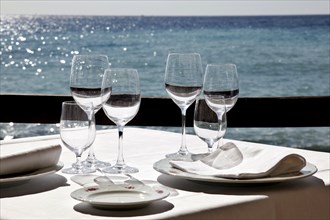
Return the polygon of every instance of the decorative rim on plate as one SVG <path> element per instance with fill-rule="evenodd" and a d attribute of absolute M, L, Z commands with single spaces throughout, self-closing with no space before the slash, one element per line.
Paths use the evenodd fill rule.
<path fill-rule="evenodd" d="M 310 163 L 306 163 L 306 165 L 299 173 L 289 174 L 281 176 L 272 177 L 268 177 L 253 179 L 233 179 L 217 177 L 212 176 L 200 175 L 195 174 L 186 172 L 172 167 L 169 163 L 170 159 L 166 158 L 154 163 L 153 168 L 157 171 L 164 174 L 189 180 L 208 182 L 238 184 L 246 184 L 269 183 L 274 183 L 286 181 L 299 179 L 307 177 L 312 175 L 317 172 L 317 167 Z"/>
<path fill-rule="evenodd" d="M 62 169 L 64 165 L 60 160 L 56 165 L 50 167 L 39 169 L 30 173 L 18 174 L 18 176 L 12 176 L 8 177 L 0 178 L 0 183 L 5 183 L 16 182 L 25 181 L 42 176 L 54 173 Z"/>
<path fill-rule="evenodd" d="M 170 192 L 162 188 L 162 189 L 145 185 L 118 184 L 119 185 L 101 186 L 93 186 L 89 187 L 81 188 L 72 192 L 71 197 L 77 200 L 88 203 L 97 208 L 106 209 L 123 209 L 140 208 L 148 205 L 152 202 L 163 199 L 169 196 Z"/>

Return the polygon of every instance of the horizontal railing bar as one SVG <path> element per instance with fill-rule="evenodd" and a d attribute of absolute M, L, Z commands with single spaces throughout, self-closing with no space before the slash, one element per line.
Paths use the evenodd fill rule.
<path fill-rule="evenodd" d="M 240 97 L 233 109 L 228 112 L 228 127 L 330 127 L 330 96 L 299 96 L 297 97 Z M 50 124 L 59 122 L 61 111 L 61 102 L 74 99 L 71 96 L 63 95 L 33 94 L 0 94 L 2 106 L 1 107 L 0 122 L 31 123 L 43 123 Z M 169 98 L 142 97 L 141 104 L 139 112 L 129 124 L 139 126 L 181 126 L 181 115 L 179 107 Z M 96 123 L 102 125 L 114 125 L 107 117 L 101 109 L 96 115 Z M 193 126 L 193 116 L 194 108 L 192 104 L 187 111 L 187 127 Z"/>

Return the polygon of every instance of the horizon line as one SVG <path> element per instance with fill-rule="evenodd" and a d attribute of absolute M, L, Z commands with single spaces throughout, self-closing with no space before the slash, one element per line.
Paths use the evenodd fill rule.
<path fill-rule="evenodd" d="M 14 14 L 1 14 L 0 17 L 9 16 L 53 16 L 74 17 L 86 17 L 90 16 L 107 17 L 107 16 L 112 17 L 283 17 L 288 16 L 286 17 L 293 16 L 329 16 L 330 19 L 330 14 L 323 13 L 305 14 L 253 14 L 246 14 L 242 15 L 237 14 L 227 15 L 199 15 L 194 14 L 188 15 L 171 14 L 167 15 L 155 15 L 149 14 L 145 15 L 143 14 L 139 15 L 119 14 L 114 15 L 110 14 L 109 15 L 101 14 L 40 14 L 36 13 L 34 14 L 30 13 L 26 14 L 16 14 L 12 13 Z"/>

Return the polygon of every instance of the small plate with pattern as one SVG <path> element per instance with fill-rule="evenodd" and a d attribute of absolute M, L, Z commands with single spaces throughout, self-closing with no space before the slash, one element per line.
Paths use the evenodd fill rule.
<path fill-rule="evenodd" d="M 82 188 L 75 191 L 71 193 L 71 197 L 77 200 L 91 204 L 93 207 L 103 209 L 128 209 L 141 208 L 146 206 L 155 201 L 164 199 L 171 193 L 165 189 L 161 189 L 156 187 L 152 187 L 145 185 L 117 184 L 119 185 L 99 186 L 94 186 Z"/>

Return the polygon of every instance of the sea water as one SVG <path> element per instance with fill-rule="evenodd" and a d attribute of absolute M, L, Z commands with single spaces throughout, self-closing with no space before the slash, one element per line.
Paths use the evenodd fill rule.
<path fill-rule="evenodd" d="M 330 19 L 327 14 L 317 16 L 275 16 L 199 17 L 123 16 L 1 16 L 1 51 L 1 64 L 0 93 L 7 93 L 70 94 L 69 85 L 70 66 L 73 55 L 78 54 L 100 53 L 108 56 L 111 67 L 129 67 L 136 68 L 140 74 L 142 96 L 167 97 L 164 87 L 164 74 L 166 58 L 169 52 L 197 52 L 201 54 L 203 67 L 208 63 L 233 63 L 237 65 L 240 83 L 240 97 L 279 96 L 330 96 Z M 281 129 L 267 128 L 228 128 L 225 138 L 230 138 L 293 147 L 330 151 L 330 127 L 324 128 L 285 128 Z M 0 128 L 0 139 L 58 133 L 58 126 L 52 125 L 1 123 Z M 180 132 L 180 128 L 172 128 L 171 130 Z M 189 132 L 194 133 L 190 127 Z"/>

